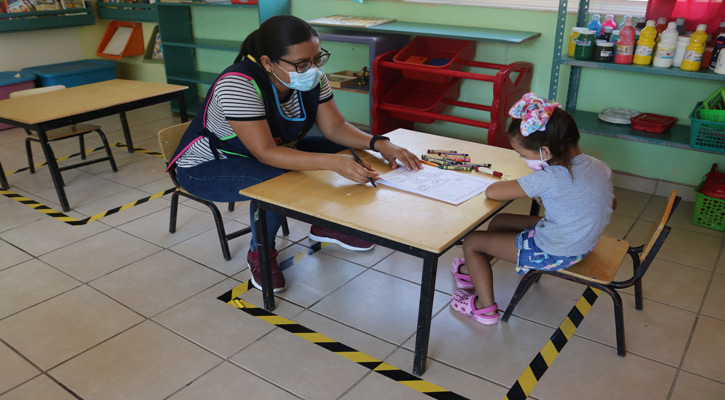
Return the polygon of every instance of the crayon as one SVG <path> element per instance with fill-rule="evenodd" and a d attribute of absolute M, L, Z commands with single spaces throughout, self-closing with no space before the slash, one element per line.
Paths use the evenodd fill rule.
<path fill-rule="evenodd" d="M 463 164 L 462 162 L 462 164 L 458 164 L 456 165 L 470 167 L 474 168 L 474 169 L 479 167 L 490 168 L 491 166 L 491 164 L 485 164 L 467 163 Z"/>
<path fill-rule="evenodd" d="M 438 166 L 438 168 L 448 170 L 467 171 L 472 171 L 473 169 L 474 168 L 468 167 L 463 167 L 455 165 L 451 166 L 447 166 L 441 165 L 442 166 Z"/>
<path fill-rule="evenodd" d="M 437 152 L 435 153 L 427 153 L 429 154 L 443 156 L 466 157 L 470 155 L 466 153 L 448 152 Z"/>
<path fill-rule="evenodd" d="M 489 168 L 481 167 L 477 167 L 475 170 L 478 172 L 484 173 L 498 177 L 502 177 L 503 175 L 501 172 L 495 171 Z"/>
<path fill-rule="evenodd" d="M 432 162 L 431 162 L 423 160 L 420 160 L 421 163 L 432 166 L 437 167 L 440 165 Z"/>
<path fill-rule="evenodd" d="M 454 150 L 442 150 L 428 149 L 427 152 L 428 154 L 441 153 L 446 153 L 448 152 L 453 153 L 457 152 Z"/>

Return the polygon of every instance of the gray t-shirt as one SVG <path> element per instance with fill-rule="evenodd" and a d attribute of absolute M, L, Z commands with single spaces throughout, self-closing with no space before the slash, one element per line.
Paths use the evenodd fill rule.
<path fill-rule="evenodd" d="M 545 217 L 535 225 L 534 241 L 544 252 L 558 256 L 572 256 L 584 254 L 594 247 L 611 217 L 614 196 L 611 178 L 611 169 L 603 162 L 585 154 L 580 154 L 573 158 L 571 175 L 565 166 L 553 165 L 518 179 L 519 184 L 529 197 L 540 197 L 545 208 Z"/>

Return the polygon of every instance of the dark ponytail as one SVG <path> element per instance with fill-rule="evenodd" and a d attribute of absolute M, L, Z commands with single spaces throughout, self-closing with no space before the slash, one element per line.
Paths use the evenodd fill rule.
<path fill-rule="evenodd" d="M 314 36 L 319 38 L 318 32 L 307 22 L 299 18 L 289 15 L 280 15 L 269 18 L 261 24 L 259 28 L 251 33 L 246 37 L 234 62 L 236 63 L 242 60 L 243 56 L 250 55 L 259 61 L 262 55 L 266 55 L 273 61 L 277 61 L 288 53 L 288 47 L 297 44 L 305 42 L 309 40 Z"/>
<path fill-rule="evenodd" d="M 547 146 L 552 156 L 550 162 L 556 164 L 564 166 L 571 171 L 571 149 L 577 145 L 580 138 L 580 134 L 575 121 L 567 112 L 559 108 L 556 108 L 549 120 L 544 131 L 537 131 L 525 137 L 521 133 L 520 129 L 521 119 L 513 119 L 508 130 L 508 136 L 510 141 L 518 140 L 522 147 L 526 149 L 536 151 L 543 146 Z"/>

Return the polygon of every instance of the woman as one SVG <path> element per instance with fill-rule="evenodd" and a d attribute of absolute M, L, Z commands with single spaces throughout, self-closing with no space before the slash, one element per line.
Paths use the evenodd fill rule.
<path fill-rule="evenodd" d="M 329 59 L 330 53 L 321 48 L 319 35 L 313 27 L 299 18 L 285 15 L 270 18 L 246 38 L 234 63 L 223 72 L 210 89 L 204 102 L 205 108 L 195 117 L 185 134 L 172 160 L 176 165 L 179 184 L 191 193 L 205 199 L 221 202 L 235 202 L 249 199 L 238 194 L 239 190 L 278 176 L 290 170 L 331 170 L 353 181 L 364 184 L 371 178 L 376 179 L 378 175 L 369 164 L 359 165 L 350 154 L 335 154 L 347 146 L 378 151 L 396 169 L 398 160 L 409 170 L 421 169 L 420 162 L 410 151 L 392 144 L 388 137 L 368 135 L 347 122 L 335 105 L 329 83 L 321 68 Z M 360 251 L 373 249 L 370 243 L 313 225 L 309 236 L 312 240 L 336 243 L 348 249 Z M 276 259 L 275 235 L 284 220 L 282 216 L 267 212 L 267 219 L 274 291 L 285 290 L 286 284 Z M 252 273 L 252 283 L 260 290 L 261 285 L 256 233 L 252 229 L 252 237 L 247 260 Z M 304 137 L 315 123 L 324 137 Z"/>

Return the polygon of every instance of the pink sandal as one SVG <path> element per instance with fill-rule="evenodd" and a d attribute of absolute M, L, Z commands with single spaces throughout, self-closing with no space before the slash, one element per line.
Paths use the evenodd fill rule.
<path fill-rule="evenodd" d="M 485 325 L 497 324 L 501 316 L 496 303 L 488 307 L 481 309 L 475 309 L 475 301 L 477 294 L 471 295 L 462 290 L 459 290 L 454 293 L 451 299 L 451 304 L 452 308 L 462 314 L 469 316 L 475 321 Z M 485 315 L 486 313 L 490 313 L 495 312 L 493 315 Z"/>
<path fill-rule="evenodd" d="M 469 290 L 475 288 L 468 274 L 464 274 L 459 272 L 460 266 L 465 264 L 465 259 L 460 257 L 454 259 L 451 268 L 453 274 L 456 282 L 456 286 L 460 289 L 464 289 Z"/>

